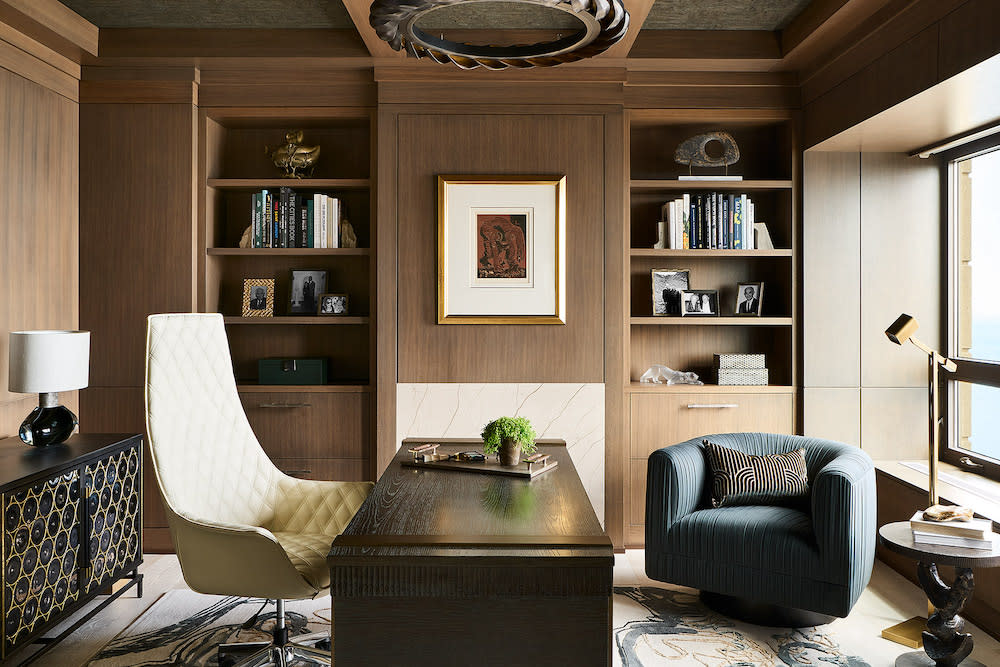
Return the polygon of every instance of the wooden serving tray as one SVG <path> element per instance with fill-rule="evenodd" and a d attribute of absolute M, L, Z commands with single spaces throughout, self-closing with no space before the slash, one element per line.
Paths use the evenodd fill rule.
<path fill-rule="evenodd" d="M 529 472 L 528 464 L 522 462 L 516 466 L 504 466 L 494 459 L 488 459 L 483 462 L 459 461 L 423 461 L 405 460 L 401 462 L 401 467 L 443 470 L 458 471 L 532 479 L 558 466 L 558 462 L 552 458 L 548 459 L 543 465 L 533 464 Z"/>

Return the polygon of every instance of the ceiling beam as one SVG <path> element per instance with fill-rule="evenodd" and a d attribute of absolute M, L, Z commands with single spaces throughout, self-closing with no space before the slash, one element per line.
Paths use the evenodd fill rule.
<path fill-rule="evenodd" d="M 352 29 L 235 29 L 116 28 L 101 30 L 100 58 L 314 58 L 367 58 L 367 51 Z"/>
<path fill-rule="evenodd" d="M 629 28 L 626 34 L 620 41 L 598 57 L 611 58 L 627 58 L 637 38 L 655 0 L 624 0 L 624 5 L 630 16 Z"/>
<path fill-rule="evenodd" d="M 406 54 L 402 51 L 394 51 L 388 43 L 379 38 L 369 21 L 371 0 L 342 0 L 345 8 L 348 12 L 355 26 L 371 57 L 378 58 L 403 59 Z"/>
<path fill-rule="evenodd" d="M 707 71 L 770 71 L 782 60 L 778 33 L 768 31 L 661 30 L 646 30 L 640 32 L 629 54 L 628 65 L 629 70 L 660 69 L 664 70 Z"/>
<path fill-rule="evenodd" d="M 892 0 L 813 0 L 781 33 L 780 38 L 783 57 L 782 69 L 800 69 L 806 62 L 815 60 L 818 54 L 831 51 L 840 44 L 845 37 L 860 24 L 887 5 Z"/>
<path fill-rule="evenodd" d="M 74 62 L 80 63 L 86 54 L 96 56 L 98 52 L 98 27 L 77 14 L 57 0 L 0 0 L 0 21 L 6 24 Z"/>

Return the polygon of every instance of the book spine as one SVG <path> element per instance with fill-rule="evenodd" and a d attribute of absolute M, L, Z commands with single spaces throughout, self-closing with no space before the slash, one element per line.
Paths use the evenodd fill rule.
<path fill-rule="evenodd" d="M 263 243 L 263 247 L 268 248 L 272 248 L 273 238 L 273 225 L 272 202 L 273 198 L 270 192 L 264 191 L 263 209 L 264 221 L 264 225 L 262 231 L 264 235 Z"/>
<path fill-rule="evenodd" d="M 675 229 L 676 221 L 675 206 L 673 201 L 666 203 L 667 215 L 665 219 L 665 225 L 666 247 L 669 249 L 676 249 L 676 244 L 675 240 L 676 236 Z"/>
<path fill-rule="evenodd" d="M 734 199 L 734 249 L 743 249 L 742 232 L 742 197 L 737 195 Z"/>
<path fill-rule="evenodd" d="M 752 228 L 748 226 L 748 206 L 749 200 L 746 194 L 741 194 L 741 221 L 742 225 L 741 234 L 741 240 L 743 249 L 753 249 L 751 231 Z"/>
<path fill-rule="evenodd" d="M 280 221 L 279 217 L 280 205 L 280 193 L 279 193 L 272 196 L 272 248 L 280 248 Z"/>
<path fill-rule="evenodd" d="M 710 216 L 711 220 L 710 247 L 716 250 L 719 246 L 718 239 L 719 230 L 717 202 L 717 193 L 714 192 L 710 194 L 711 211 Z"/>
<path fill-rule="evenodd" d="M 731 220 L 731 214 L 729 206 L 729 197 L 724 195 L 722 201 L 723 242 L 722 248 L 727 249 L 731 249 L 731 234 L 730 230 Z"/>
<path fill-rule="evenodd" d="M 748 197 L 748 228 L 754 240 L 753 247 L 755 249 L 759 249 L 760 245 L 757 240 L 754 228 L 755 220 L 755 205 Z"/>
<path fill-rule="evenodd" d="M 735 196 L 731 194 L 727 196 L 728 209 L 727 226 L 729 236 L 729 243 L 728 247 L 731 249 L 736 249 L 736 242 L 735 238 L 736 234 L 735 221 Z"/>
<path fill-rule="evenodd" d="M 684 194 L 682 200 L 683 227 L 682 248 L 685 249 L 690 249 L 690 194 Z"/>
<path fill-rule="evenodd" d="M 300 224 L 300 195 L 292 190 L 289 194 L 289 242 L 291 247 L 298 248 L 303 247 L 301 243 Z"/>
<path fill-rule="evenodd" d="M 697 249 L 701 249 L 701 238 L 702 210 L 703 206 L 702 195 L 698 194 L 694 196 L 692 207 L 692 221 L 693 237 L 692 248 Z"/>
<path fill-rule="evenodd" d="M 304 247 L 314 248 L 314 209 L 315 200 L 311 198 L 306 201 L 306 246 Z"/>
<path fill-rule="evenodd" d="M 298 231 L 298 242 L 300 248 L 308 248 L 308 209 L 307 202 L 304 201 L 299 204 L 298 213 L 299 226 Z"/>
<path fill-rule="evenodd" d="M 329 198 L 325 195 L 321 195 L 321 214 L 319 235 L 319 243 L 318 247 L 323 248 L 327 248 L 327 232 L 329 209 Z"/>
<path fill-rule="evenodd" d="M 337 198 L 332 198 L 331 204 L 333 213 L 330 217 L 329 224 L 330 235 L 328 245 L 329 248 L 339 248 L 340 244 L 339 239 L 339 234 L 340 228 L 339 223 L 341 215 L 341 201 Z"/>
<path fill-rule="evenodd" d="M 259 209 L 258 200 L 261 193 L 253 193 L 251 200 L 251 229 L 252 237 L 251 248 L 259 248 L 259 222 L 258 217 Z"/>

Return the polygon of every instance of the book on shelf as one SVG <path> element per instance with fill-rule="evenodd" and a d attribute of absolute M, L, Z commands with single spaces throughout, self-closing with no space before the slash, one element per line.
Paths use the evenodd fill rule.
<path fill-rule="evenodd" d="M 979 539 L 914 531 L 913 536 L 914 542 L 918 544 L 926 544 L 974 549 L 993 550 L 1000 542 L 1000 534 L 990 534 L 984 539 Z"/>
<path fill-rule="evenodd" d="M 928 534 L 935 534 L 977 539 L 982 540 L 988 538 L 992 532 L 992 520 L 975 518 L 968 521 L 948 521 L 938 522 L 922 519 L 922 511 L 918 511 L 910 518 L 910 526 L 913 531 Z"/>
<path fill-rule="evenodd" d="M 288 187 L 281 187 L 276 193 L 265 189 L 251 195 L 250 220 L 252 231 L 253 248 L 339 248 L 339 223 L 342 207 L 340 199 L 321 193 L 305 194 Z"/>
<path fill-rule="evenodd" d="M 681 249 L 773 249 L 764 224 L 756 222 L 754 204 L 746 194 L 711 192 L 694 194 L 688 193 L 662 204 L 660 211 L 660 219 L 657 223 L 657 240 L 653 248 Z M 754 244 L 755 230 L 762 243 Z M 659 227 L 661 222 L 665 229 L 661 234 Z"/>

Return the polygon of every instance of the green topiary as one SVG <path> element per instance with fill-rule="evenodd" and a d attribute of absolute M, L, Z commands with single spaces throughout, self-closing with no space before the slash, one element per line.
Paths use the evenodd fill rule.
<path fill-rule="evenodd" d="M 537 435 L 529 420 L 523 417 L 500 417 L 487 424 L 483 429 L 481 435 L 484 442 L 483 451 L 487 456 L 498 452 L 504 440 L 511 439 L 521 444 L 522 453 L 529 455 L 535 451 L 536 447 L 534 442 Z"/>

